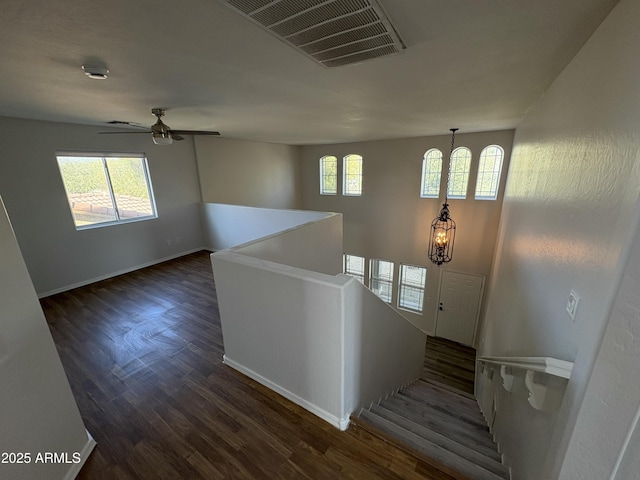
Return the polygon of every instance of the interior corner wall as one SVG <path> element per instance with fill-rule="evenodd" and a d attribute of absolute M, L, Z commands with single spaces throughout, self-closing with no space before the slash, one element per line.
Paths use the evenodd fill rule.
<path fill-rule="evenodd" d="M 106 128 L 0 117 L 0 194 L 3 198 L 34 285 L 39 295 L 51 293 L 150 264 L 203 247 L 203 237 L 200 220 L 200 194 L 193 144 L 189 139 L 169 146 L 156 146 L 148 135 L 97 135 Z M 146 153 L 158 215 L 155 219 L 76 231 L 55 157 L 56 150 L 100 152 Z"/>
<path fill-rule="evenodd" d="M 427 254 L 430 223 L 439 213 L 443 199 L 420 198 L 422 163 L 425 152 L 431 148 L 438 148 L 447 156 L 450 150 L 451 137 L 447 135 L 343 144 L 305 146 L 301 147 L 302 209 L 342 213 L 344 217 L 344 247 L 346 253 L 363 256 L 367 259 L 376 258 L 393 261 L 397 279 L 400 263 L 427 266 L 424 312 L 420 315 L 402 310 L 403 315 L 425 332 L 434 334 L 435 328 L 440 271 L 444 269 L 490 277 L 500 214 L 502 198 L 513 138 L 513 130 L 456 134 L 456 146 L 465 146 L 471 149 L 473 155 L 469 183 L 469 197 L 464 200 L 449 200 L 451 213 L 457 224 L 454 258 L 452 262 L 439 268 L 429 262 Z M 333 155 L 340 159 L 352 152 L 363 156 L 363 196 L 319 195 L 319 159 L 326 155 Z M 483 148 L 492 144 L 499 144 L 506 150 L 498 201 L 477 200 L 473 199 L 479 156 Z M 392 305 L 397 303 L 397 283 L 394 287 Z M 446 172 L 441 181 L 442 191 L 446 184 Z M 339 160 L 339 173 L 343 167 Z"/>
<path fill-rule="evenodd" d="M 636 101 L 640 75 L 637 52 L 640 36 L 636 21 L 640 16 L 640 3 L 633 0 L 622 0 L 537 103 L 517 129 L 504 201 L 495 263 L 490 284 L 480 355 L 549 356 L 576 362 L 556 421 L 543 430 L 530 423 L 533 419 L 507 410 L 496 413 L 507 417 L 510 431 L 519 432 L 520 442 L 508 441 L 504 452 L 516 479 L 556 479 L 568 445 L 571 437 L 620 279 L 640 192 L 640 110 Z M 571 289 L 581 297 L 574 322 L 564 310 Z"/>
<path fill-rule="evenodd" d="M 195 145 L 202 200 L 206 203 L 219 203 L 258 207 L 293 209 L 300 208 L 298 147 L 294 146 L 232 139 L 207 137 L 195 137 Z"/>

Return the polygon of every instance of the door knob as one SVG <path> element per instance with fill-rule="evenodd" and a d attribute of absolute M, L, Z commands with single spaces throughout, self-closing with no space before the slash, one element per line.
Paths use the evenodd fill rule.
<path fill-rule="evenodd" d="M 439 310 L 443 311 L 441 310 L 443 310 L 443 304 L 441 301 L 439 305 Z"/>

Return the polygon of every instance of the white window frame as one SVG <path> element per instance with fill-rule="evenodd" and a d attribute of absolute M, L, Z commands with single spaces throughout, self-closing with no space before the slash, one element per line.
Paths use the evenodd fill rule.
<path fill-rule="evenodd" d="M 395 266 L 394 262 L 375 258 L 370 260 L 369 277 L 369 286 L 370 290 L 385 302 L 391 304 L 393 295 L 394 271 Z M 390 264 L 391 276 L 389 277 L 384 277 L 378 272 L 380 271 L 379 266 L 383 263 Z M 389 287 L 389 297 L 384 296 L 382 286 L 384 285 Z"/>
<path fill-rule="evenodd" d="M 365 257 L 357 256 L 359 255 L 347 254 L 345 253 L 343 256 L 343 272 L 348 275 L 352 276 L 359 280 L 364 286 L 365 283 L 365 277 L 366 261 Z M 349 260 L 352 258 L 362 260 L 362 269 L 361 271 L 350 268 L 350 264 Z"/>
<path fill-rule="evenodd" d="M 489 145 L 482 150 L 479 160 L 475 194 L 475 199 L 480 200 L 496 200 L 498 195 L 499 188 L 501 177 L 501 173 L 504 160 L 504 149 L 498 145 Z M 488 192 L 483 191 L 479 193 L 481 187 L 485 180 L 485 175 L 491 175 L 490 188 Z M 485 164 L 492 160 L 494 169 L 486 169 Z M 490 149 L 495 149 L 498 154 L 489 155 Z"/>
<path fill-rule="evenodd" d="M 447 193 L 447 197 L 450 199 L 466 199 L 467 195 L 472 155 L 471 150 L 466 147 L 462 146 L 457 148 L 452 152 L 449 165 L 450 172 L 449 187 Z M 452 193 L 452 188 L 457 182 L 459 177 L 464 187 L 464 193 Z M 459 169 L 458 164 L 463 164 L 463 168 Z"/>
<path fill-rule="evenodd" d="M 57 160 L 61 178 L 69 204 L 69 207 L 76 230 L 82 230 L 109 226 L 153 219 L 158 218 L 153 189 L 149 172 L 147 157 L 144 153 L 89 152 L 67 151 L 56 151 L 56 160 Z M 84 225 L 77 223 L 76 215 L 73 210 L 72 199 L 65 183 L 64 176 L 60 167 L 59 159 L 73 157 L 80 159 L 84 158 L 94 160 L 100 160 L 104 169 L 106 184 L 113 208 L 114 219 L 91 223 Z M 133 158 L 141 160 L 145 181 L 149 199 L 150 214 L 131 218 L 121 218 L 116 198 L 118 197 L 114 192 L 108 166 L 108 159 L 116 158 L 129 159 Z"/>
<path fill-rule="evenodd" d="M 422 167 L 420 198 L 439 198 L 440 192 L 440 187 L 442 172 L 442 153 L 438 148 L 433 148 L 426 151 L 423 158 Z M 432 176 L 437 176 L 437 189 L 431 192 L 427 191 L 428 182 L 426 181 Z M 438 163 L 436 167 L 432 169 L 430 163 L 434 161 Z"/>
<path fill-rule="evenodd" d="M 405 310 L 415 313 L 422 314 L 424 309 L 424 295 L 426 284 L 426 280 L 427 268 L 423 266 L 400 263 L 400 266 L 398 284 L 398 309 Z M 421 284 L 412 283 L 405 278 L 406 277 L 405 273 L 408 268 L 417 268 L 422 269 Z M 419 300 L 417 307 L 412 307 L 410 304 L 403 301 L 407 290 L 413 290 L 417 292 Z"/>
<path fill-rule="evenodd" d="M 338 191 L 338 160 L 336 156 L 330 155 L 326 155 L 320 158 L 319 173 L 320 171 L 320 195 L 337 195 Z M 333 178 L 335 186 L 335 191 L 333 191 L 326 189 L 325 178 Z M 335 164 L 335 174 L 326 174 L 327 163 L 329 161 Z"/>
<path fill-rule="evenodd" d="M 343 190 L 342 192 L 344 196 L 361 196 L 363 191 L 363 157 L 358 154 L 347 154 L 343 159 Z M 348 164 L 353 161 L 360 164 L 359 172 L 356 174 L 350 174 Z M 357 185 L 357 189 L 352 189 L 350 186 L 353 180 Z"/>

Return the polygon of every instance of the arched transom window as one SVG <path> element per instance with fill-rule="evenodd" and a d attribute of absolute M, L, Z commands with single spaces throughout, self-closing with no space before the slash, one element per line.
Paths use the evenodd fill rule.
<path fill-rule="evenodd" d="M 497 197 L 504 154 L 504 150 L 499 145 L 490 145 L 483 149 L 480 156 L 479 163 L 475 195 L 475 199 L 490 200 L 495 200 Z"/>
<path fill-rule="evenodd" d="M 461 199 L 466 198 L 470 170 L 471 158 L 471 151 L 465 147 L 458 147 L 451 153 L 449 189 L 447 194 L 448 198 Z"/>
<path fill-rule="evenodd" d="M 439 149 L 433 148 L 425 152 L 422 167 L 421 190 L 420 196 L 423 198 L 439 198 L 442 167 L 442 153 Z"/>

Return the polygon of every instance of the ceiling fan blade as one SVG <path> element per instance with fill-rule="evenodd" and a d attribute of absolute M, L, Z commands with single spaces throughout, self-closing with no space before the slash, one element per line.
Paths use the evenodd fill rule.
<path fill-rule="evenodd" d="M 174 140 L 179 141 L 185 140 L 183 139 L 185 138 L 172 132 L 171 134 L 171 138 Z"/>
<path fill-rule="evenodd" d="M 116 131 L 102 132 L 98 132 L 98 134 L 146 134 L 153 133 L 149 130 L 144 130 L 146 131 Z"/>
<path fill-rule="evenodd" d="M 105 123 L 112 125 L 125 125 L 135 127 L 137 128 L 148 129 L 148 127 L 142 125 L 136 122 L 121 121 L 115 120 L 113 120 Z"/>
<path fill-rule="evenodd" d="M 215 131 L 207 131 L 185 130 L 175 130 L 171 129 L 170 131 L 172 135 L 220 135 L 220 133 Z"/>

